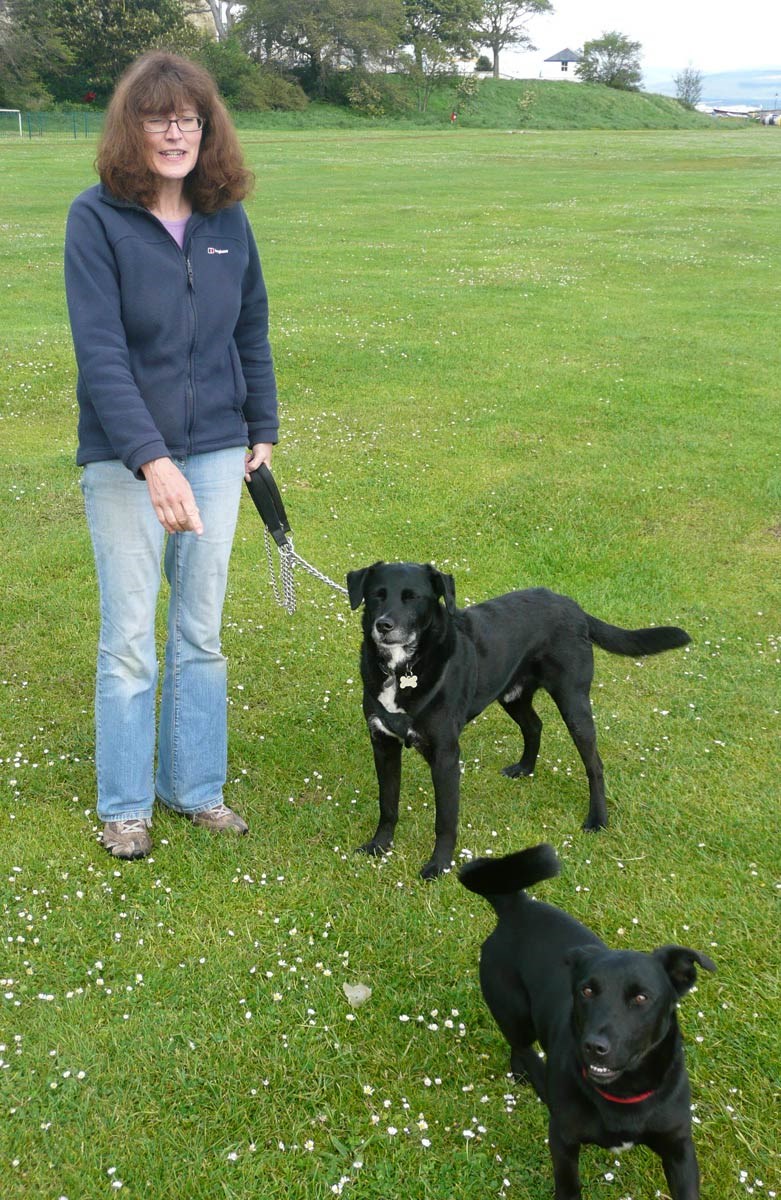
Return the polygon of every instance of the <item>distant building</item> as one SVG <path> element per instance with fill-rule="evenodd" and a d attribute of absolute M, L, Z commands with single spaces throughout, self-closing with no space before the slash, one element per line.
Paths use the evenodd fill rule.
<path fill-rule="evenodd" d="M 540 78 L 551 79 L 561 79 L 563 75 L 570 80 L 577 81 L 577 76 L 569 71 L 570 65 L 575 65 L 581 62 L 583 57 L 581 53 L 569 48 L 565 48 L 544 60 L 542 69 L 540 73 Z"/>

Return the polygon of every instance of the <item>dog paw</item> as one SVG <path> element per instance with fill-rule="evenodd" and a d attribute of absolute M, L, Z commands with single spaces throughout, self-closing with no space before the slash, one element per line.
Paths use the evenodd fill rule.
<path fill-rule="evenodd" d="M 357 847 L 354 852 L 368 855 L 374 857 L 379 857 L 383 856 L 389 852 L 391 848 L 390 844 L 383 844 L 372 838 L 371 840 Z"/>
<path fill-rule="evenodd" d="M 508 778 L 531 777 L 534 773 L 534 766 L 524 765 L 521 761 L 507 766 L 501 770 L 501 774 Z"/>
<path fill-rule="evenodd" d="M 607 827 L 607 819 L 603 820 L 589 817 L 582 825 L 583 831 L 590 832 L 599 832 Z"/>
<path fill-rule="evenodd" d="M 420 872 L 421 878 L 425 880 L 431 880 L 451 871 L 451 862 L 443 863 L 439 862 L 433 858 L 423 866 Z"/>

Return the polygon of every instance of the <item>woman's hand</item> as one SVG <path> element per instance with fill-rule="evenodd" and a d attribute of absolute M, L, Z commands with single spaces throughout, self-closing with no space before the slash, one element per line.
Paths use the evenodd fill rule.
<path fill-rule="evenodd" d="M 159 521 L 168 533 L 191 531 L 199 535 L 203 532 L 203 524 L 189 482 L 173 461 L 169 458 L 159 458 L 142 465 L 140 469 L 144 476 L 149 490 L 151 501 Z"/>
<path fill-rule="evenodd" d="M 270 470 L 273 444 L 267 443 L 257 443 L 252 446 L 251 450 L 247 452 L 245 463 L 245 479 L 249 480 L 252 471 L 256 470 L 261 464 L 265 464 Z"/>

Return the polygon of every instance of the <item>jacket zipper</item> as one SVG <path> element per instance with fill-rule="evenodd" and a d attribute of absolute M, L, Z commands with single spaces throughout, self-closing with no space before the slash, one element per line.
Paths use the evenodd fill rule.
<path fill-rule="evenodd" d="M 194 353 L 197 340 L 197 312 L 194 293 L 195 284 L 192 263 L 188 250 L 179 247 L 175 239 L 171 238 L 179 252 L 183 256 L 186 270 L 188 297 L 192 319 L 192 333 L 188 353 L 186 392 L 186 412 L 190 418 L 186 421 L 187 454 L 191 456 L 193 449 L 193 436 L 196 420 L 196 399 L 194 379 Z M 143 212 L 158 224 L 162 224 L 157 217 L 142 206 L 133 204 L 129 206 Z"/>
<path fill-rule="evenodd" d="M 195 288 L 193 267 L 189 252 L 179 247 L 172 237 L 177 249 L 184 259 L 187 279 L 187 289 L 192 319 L 192 334 L 188 354 L 187 382 L 186 387 L 186 408 L 189 413 L 189 421 L 186 428 L 188 454 L 192 454 L 193 444 L 192 438 L 195 425 L 196 400 L 194 380 L 194 353 L 197 340 L 197 311 L 194 293 Z M 120 208 L 127 207 L 143 213 L 158 224 L 162 225 L 158 218 L 147 209 L 140 205 L 132 202 L 117 202 L 105 194 L 100 197 L 107 203 Z M 189 230 L 191 239 L 194 226 Z M 195 222 L 200 225 L 200 218 Z"/>
<path fill-rule="evenodd" d="M 194 277 L 192 263 L 189 252 L 184 252 L 188 289 L 188 296 L 192 318 L 192 335 L 188 352 L 188 372 L 187 381 L 189 424 L 187 431 L 188 449 L 188 454 L 192 454 L 192 438 L 196 417 L 196 400 L 194 380 L 194 352 L 197 339 L 197 313 L 194 292 Z"/>

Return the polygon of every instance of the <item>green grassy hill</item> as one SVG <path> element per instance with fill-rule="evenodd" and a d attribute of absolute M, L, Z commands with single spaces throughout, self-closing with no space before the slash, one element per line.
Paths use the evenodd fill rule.
<path fill-rule="evenodd" d="M 509 81 L 486 79 L 479 82 L 476 96 L 472 102 L 455 104 L 459 121 L 471 126 L 555 129 L 613 128 L 617 129 L 654 128 L 693 128 L 708 124 L 712 119 L 702 114 L 687 110 L 672 98 L 646 93 L 621 91 L 598 84 L 574 84 L 570 82 L 531 80 Z M 449 117 L 453 104 L 453 88 L 437 92 L 430 102 L 431 112 Z"/>
<path fill-rule="evenodd" d="M 686 109 L 669 97 L 649 93 L 620 91 L 602 85 L 538 80 L 475 80 L 476 91 L 473 97 L 465 97 L 459 84 L 443 83 L 430 96 L 425 113 L 417 111 L 417 100 L 410 82 L 399 77 L 381 77 L 378 84 L 380 114 L 365 115 L 353 108 L 314 102 L 301 112 L 239 113 L 237 123 L 244 128 L 271 126 L 289 128 L 320 126 L 340 128 L 395 125 L 438 126 L 449 123 L 451 111 L 457 111 L 457 125 L 470 128 L 569 129 L 671 129 L 701 128 L 712 123 L 712 118 Z"/>

